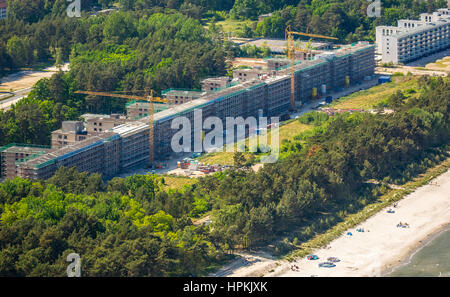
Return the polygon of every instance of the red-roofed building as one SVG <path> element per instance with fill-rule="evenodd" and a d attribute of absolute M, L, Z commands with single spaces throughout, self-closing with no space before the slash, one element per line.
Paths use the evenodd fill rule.
<path fill-rule="evenodd" d="M 0 0 L 0 20 L 6 18 L 7 10 L 7 4 L 6 0 Z"/>

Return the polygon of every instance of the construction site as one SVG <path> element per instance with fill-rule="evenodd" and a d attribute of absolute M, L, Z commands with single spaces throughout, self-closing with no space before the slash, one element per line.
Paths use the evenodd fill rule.
<path fill-rule="evenodd" d="M 212 115 L 224 121 L 228 117 L 268 117 L 288 117 L 291 112 L 301 110 L 304 104 L 327 96 L 329 91 L 338 91 L 366 80 L 373 78 L 375 66 L 375 45 L 364 42 L 360 42 L 316 54 L 313 59 L 300 60 L 291 55 L 286 59 L 281 58 L 268 59 L 265 67 L 257 67 L 249 69 L 236 69 L 232 78 L 226 77 L 206 78 L 202 83 L 202 90 L 185 90 L 171 89 L 162 92 L 163 98 L 155 98 L 151 95 L 148 100 L 133 96 L 117 95 L 117 97 L 133 99 L 126 105 L 127 115 L 102 115 L 88 114 L 81 116 L 83 121 L 62 122 L 62 129 L 52 132 L 52 147 L 11 144 L 0 148 L 0 178 L 13 178 L 17 176 L 34 179 L 48 179 L 61 167 L 76 167 L 80 171 L 100 173 L 107 179 L 114 177 L 124 170 L 147 165 L 154 166 L 175 155 L 171 147 L 171 141 L 177 130 L 171 128 L 172 120 L 180 116 L 187 117 L 193 124 L 196 110 L 201 110 L 201 122 Z M 101 93 L 81 92 L 85 94 L 105 96 Z"/>

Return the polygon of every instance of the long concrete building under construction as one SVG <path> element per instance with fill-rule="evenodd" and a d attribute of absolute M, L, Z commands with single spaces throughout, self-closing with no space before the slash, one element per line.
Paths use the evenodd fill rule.
<path fill-rule="evenodd" d="M 111 178 L 122 170 L 145 164 L 149 158 L 149 133 L 148 116 L 124 121 L 118 119 L 116 124 L 110 123 L 111 128 L 96 134 L 85 133 L 80 140 L 62 147 L 48 149 L 36 148 L 23 158 L 7 155 L 12 146 L 0 148 L 1 165 L 0 172 L 7 172 L 7 177 L 21 176 L 26 178 L 43 179 L 51 177 L 58 168 L 75 166 L 81 171 L 102 173 L 105 178 Z M 199 98 L 191 98 L 186 102 L 163 110 L 154 114 L 154 155 L 156 159 L 163 160 L 173 153 L 171 146 L 172 139 L 177 130 L 171 128 L 172 120 L 180 116 L 190 119 L 193 135 L 194 117 L 201 117 L 201 121 L 211 116 L 219 117 L 223 122 L 228 117 L 273 117 L 288 114 L 291 103 L 291 65 L 286 65 L 278 69 L 245 81 L 235 80 L 215 79 L 224 83 L 212 90 L 210 81 L 204 82 L 205 89 Z M 299 108 L 305 103 L 326 95 L 328 91 L 340 89 L 373 76 L 375 67 L 375 46 L 366 42 L 360 42 L 317 55 L 314 60 L 298 61 L 294 66 L 295 105 Z M 201 109 L 201 113 L 195 112 Z"/>

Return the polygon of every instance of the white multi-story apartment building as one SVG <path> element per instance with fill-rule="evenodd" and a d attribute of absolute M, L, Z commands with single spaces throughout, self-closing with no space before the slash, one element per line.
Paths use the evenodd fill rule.
<path fill-rule="evenodd" d="M 7 4 L 6 0 L 0 0 L 0 20 L 6 18 L 7 10 Z"/>
<path fill-rule="evenodd" d="M 396 64 L 401 63 L 407 63 L 433 53 L 438 52 L 450 47 L 450 9 L 444 8 L 432 13 L 424 13 L 420 15 L 420 20 L 399 20 L 397 26 L 380 26 L 376 27 L 376 32 L 377 54 L 381 56 L 381 62 L 391 62 Z"/>

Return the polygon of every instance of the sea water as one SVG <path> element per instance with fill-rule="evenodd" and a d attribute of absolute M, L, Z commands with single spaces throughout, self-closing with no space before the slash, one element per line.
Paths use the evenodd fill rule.
<path fill-rule="evenodd" d="M 407 264 L 400 266 L 387 276 L 394 277 L 450 277 L 450 230 L 448 230 L 443 232 L 433 239 L 411 257 Z"/>

